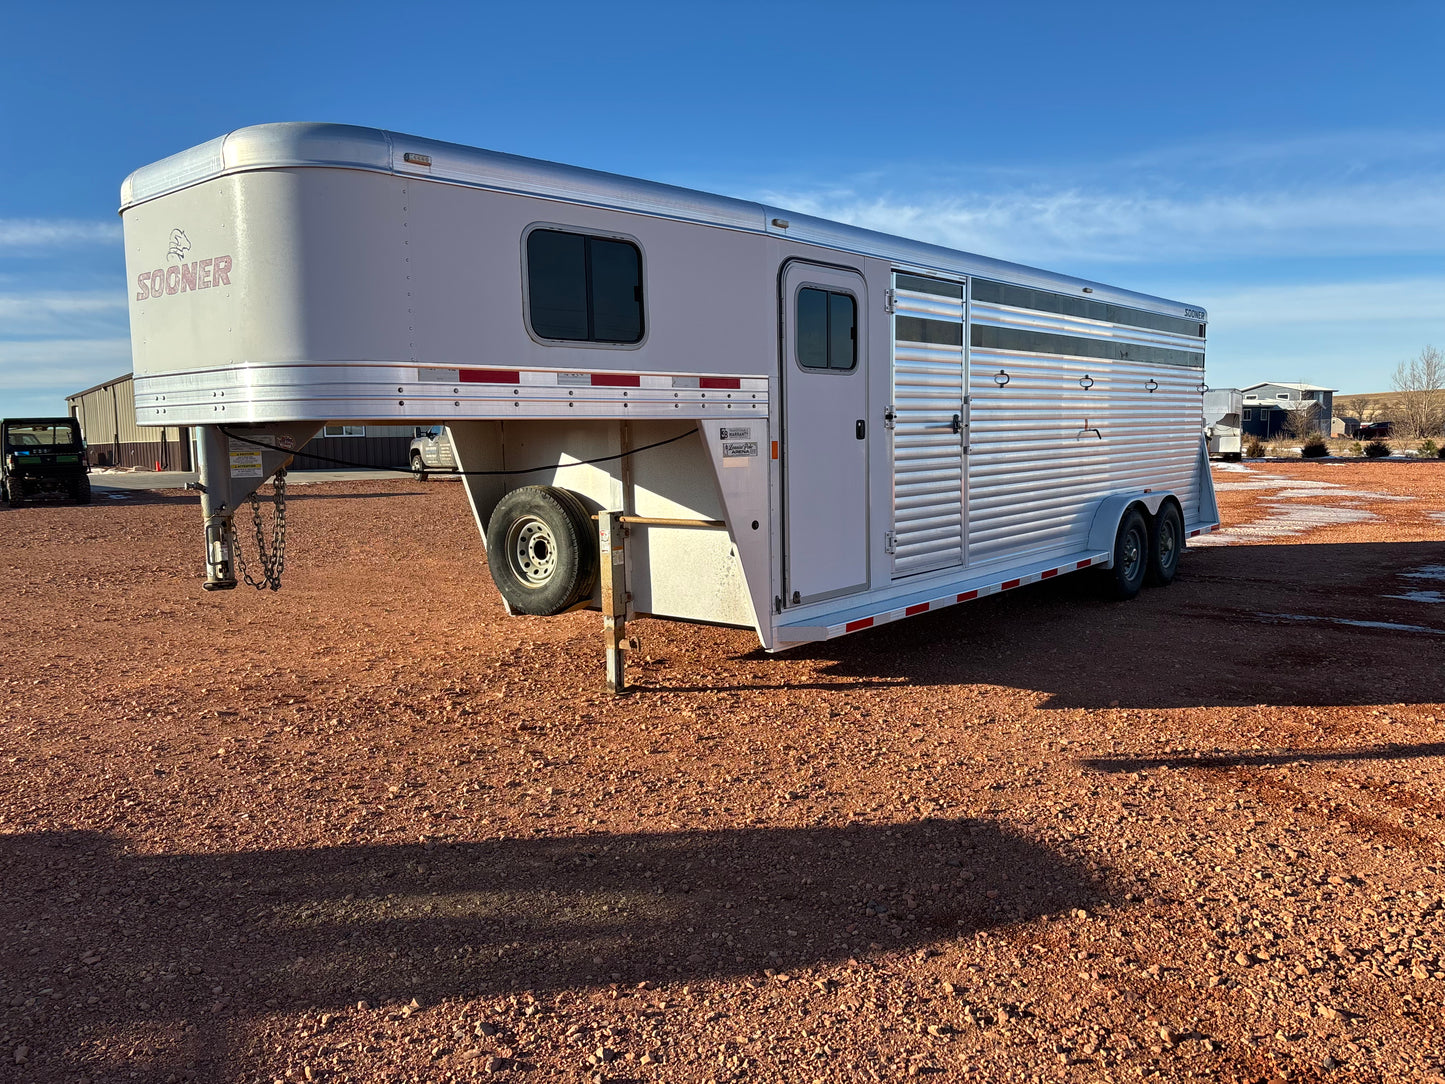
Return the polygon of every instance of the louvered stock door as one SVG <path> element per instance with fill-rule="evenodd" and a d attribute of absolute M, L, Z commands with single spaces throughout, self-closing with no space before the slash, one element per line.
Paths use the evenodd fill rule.
<path fill-rule="evenodd" d="M 967 438 L 964 283 L 900 273 L 894 273 L 892 391 L 893 531 L 889 540 L 895 578 L 958 567 L 966 563 L 964 454 Z"/>

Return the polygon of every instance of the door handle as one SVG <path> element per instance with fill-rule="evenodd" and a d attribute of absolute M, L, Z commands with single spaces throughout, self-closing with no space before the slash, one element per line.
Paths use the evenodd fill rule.
<path fill-rule="evenodd" d="M 863 419 L 858 419 L 855 424 L 855 439 L 862 440 L 866 439 L 866 421 Z"/>
<path fill-rule="evenodd" d="M 953 434 L 962 434 L 962 422 L 960 413 L 955 413 L 952 417 L 951 427 Z"/>

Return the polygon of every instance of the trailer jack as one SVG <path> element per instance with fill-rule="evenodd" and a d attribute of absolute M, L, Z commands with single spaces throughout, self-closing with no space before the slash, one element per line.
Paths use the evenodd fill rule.
<path fill-rule="evenodd" d="M 628 515 L 618 511 L 603 511 L 597 515 L 599 539 L 600 575 L 600 600 L 602 613 L 607 687 L 615 696 L 626 693 L 625 654 L 639 651 L 638 639 L 627 634 L 627 621 L 634 616 L 631 593 L 626 587 L 626 541 L 630 534 L 630 525 L 723 529 L 727 526 L 722 520 L 663 518 Z"/>
<path fill-rule="evenodd" d="M 237 508 L 263 484 L 292 463 L 295 451 L 314 437 L 321 427 L 313 423 L 281 423 L 256 426 L 198 426 L 198 465 L 200 478 L 195 487 L 200 492 L 204 523 L 206 579 L 203 586 L 206 591 L 228 590 L 236 588 L 238 555 L 233 518 Z"/>

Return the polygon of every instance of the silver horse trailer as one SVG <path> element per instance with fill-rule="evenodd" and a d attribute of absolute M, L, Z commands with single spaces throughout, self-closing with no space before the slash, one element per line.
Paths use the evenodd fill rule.
<path fill-rule="evenodd" d="M 1209 454 L 1223 459 L 1237 461 L 1243 457 L 1243 432 L 1242 428 L 1243 394 L 1240 389 L 1212 389 L 1205 391 L 1203 407 L 1203 418 Z"/>
<path fill-rule="evenodd" d="M 611 684 L 620 685 L 626 619 L 638 613 L 754 628 L 769 652 L 830 638 L 1084 569 L 1100 569 L 1120 597 L 1172 579 L 1186 539 L 1219 524 L 1201 429 L 1206 312 L 1185 304 L 719 196 L 368 128 L 278 123 L 242 129 L 134 172 L 121 189 L 139 423 L 199 427 L 208 589 L 236 585 L 235 511 L 327 423 L 447 425 L 492 575 L 511 612 L 548 615 L 584 606 L 603 610 Z"/>

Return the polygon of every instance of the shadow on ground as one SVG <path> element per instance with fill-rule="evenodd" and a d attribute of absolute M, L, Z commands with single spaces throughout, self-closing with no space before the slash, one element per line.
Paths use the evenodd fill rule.
<path fill-rule="evenodd" d="M 1445 655 L 1439 635 L 1400 628 L 1370 628 L 1331 623 L 1332 617 L 1445 630 L 1445 608 L 1391 597 L 1421 584 L 1400 574 L 1427 566 L 1445 565 L 1444 542 L 1237 546 L 1190 551 L 1173 586 L 1146 590 L 1128 602 L 1105 601 L 1095 578 L 1085 572 L 790 651 L 782 657 L 818 660 L 820 679 L 805 687 L 846 689 L 850 685 L 1000 685 L 1046 693 L 1048 708 L 1159 708 L 1212 706 L 1436 703 L 1445 698 Z M 641 666 L 633 676 L 636 686 L 660 688 Z M 774 657 L 756 651 L 744 659 L 765 668 Z"/>
<path fill-rule="evenodd" d="M 0 1029 L 31 1043 L 33 1080 L 118 1069 L 97 1043 L 139 1033 L 153 1035 L 157 1071 L 194 1059 L 204 1079 L 227 1067 L 211 1051 L 232 1049 L 238 1023 L 273 1011 L 338 1009 L 365 998 L 374 1004 L 549 992 L 617 981 L 690 981 L 807 967 L 879 950 L 906 950 L 1044 914 L 1098 903 L 1100 888 L 1062 856 L 983 820 L 927 820 L 903 825 L 723 831 L 504 840 L 454 845 L 360 846 L 172 856 L 134 855 L 114 838 L 90 833 L 25 833 L 0 838 L 0 977 Z"/>
<path fill-rule="evenodd" d="M 1390 744 L 1359 749 L 1319 750 L 1273 753 L 1199 754 L 1152 758 L 1119 757 L 1083 759 L 1079 762 L 1082 767 L 1105 773 L 1124 773 L 1163 768 L 1176 769 L 1228 769 L 1238 767 L 1284 766 L 1298 764 L 1398 760 L 1445 757 L 1445 742 L 1409 744 Z"/>

